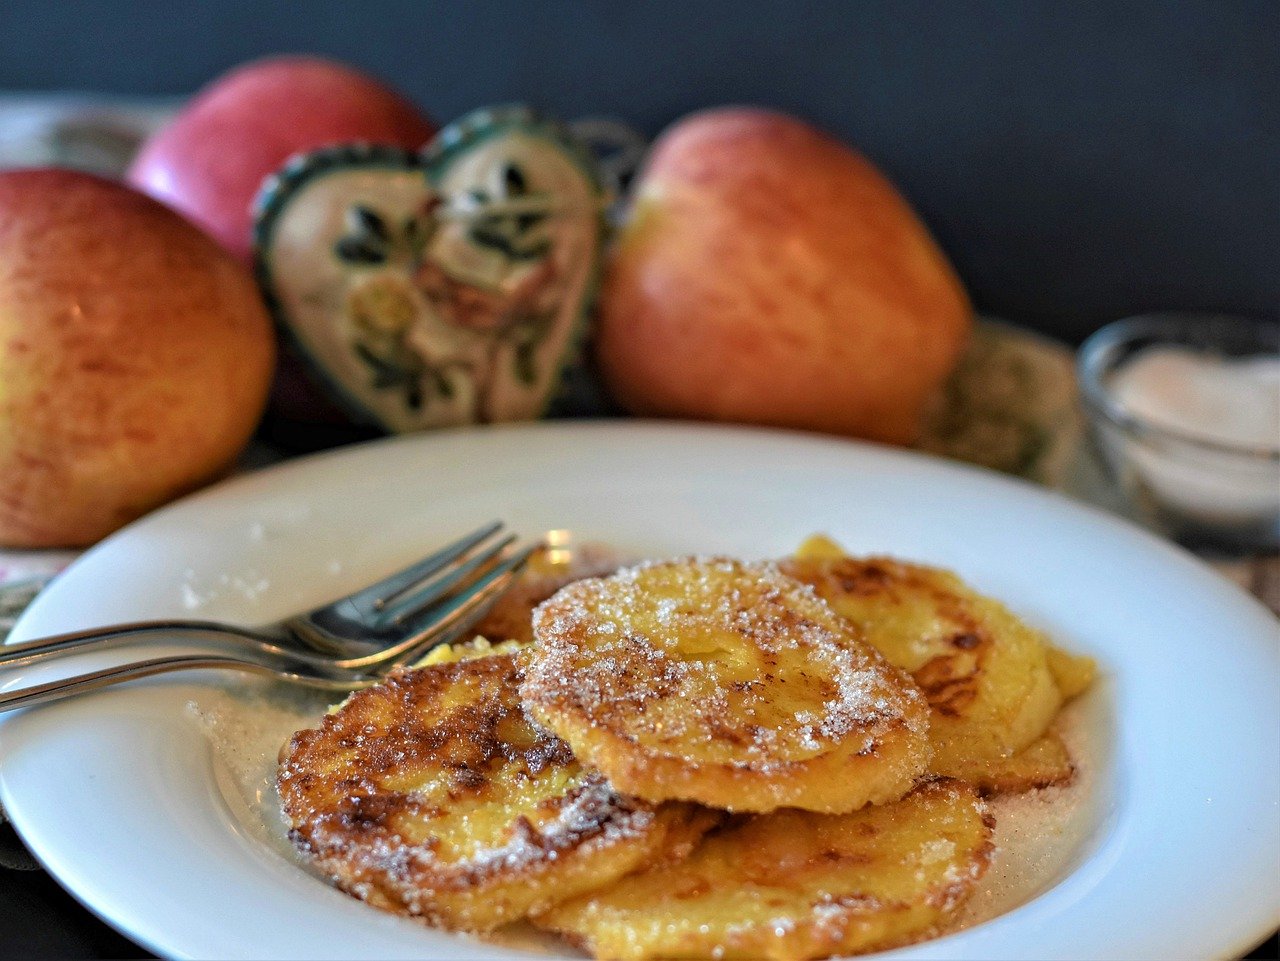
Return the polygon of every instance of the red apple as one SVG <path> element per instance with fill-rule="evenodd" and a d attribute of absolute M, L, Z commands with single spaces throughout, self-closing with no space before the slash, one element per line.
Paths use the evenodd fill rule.
<path fill-rule="evenodd" d="M 795 118 L 759 109 L 727 108 L 698 113 L 672 126 L 657 142 L 638 181 L 631 214 L 608 263 L 601 296 L 597 355 L 606 383 L 621 403 L 634 413 L 746 422 L 825 431 L 900 443 L 916 439 L 924 406 L 957 361 L 971 323 L 971 308 L 956 274 L 909 205 L 875 168 L 854 150 Z"/>
<path fill-rule="evenodd" d="M 231 465 L 251 435 L 263 408 L 273 368 L 274 342 L 269 318 L 251 274 L 209 237 L 163 205 L 120 184 L 67 170 L 25 170 L 0 173 L 0 544 L 23 547 L 86 546 L 152 508 L 211 479 Z"/>
<path fill-rule="evenodd" d="M 435 125 L 406 98 L 375 79 L 348 66 L 313 57 L 287 56 L 250 62 L 208 84 L 178 116 L 145 144 L 128 173 L 128 182 L 186 215 L 247 264 L 251 256 L 252 203 L 264 179 L 294 154 L 339 143 L 364 142 L 420 149 L 435 133 Z"/>

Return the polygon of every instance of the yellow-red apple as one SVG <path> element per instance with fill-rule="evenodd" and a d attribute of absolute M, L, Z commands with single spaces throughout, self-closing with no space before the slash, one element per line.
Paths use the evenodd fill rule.
<path fill-rule="evenodd" d="M 957 361 L 972 319 L 969 301 L 951 266 L 910 206 L 874 166 L 849 147 L 795 118 L 761 109 L 727 108 L 696 113 L 669 128 L 656 143 L 636 185 L 632 209 L 607 266 L 600 302 L 597 356 L 608 388 L 633 413 L 754 423 L 825 431 L 899 443 L 915 440 L 925 404 Z"/>
<path fill-rule="evenodd" d="M 0 172 L 0 544 L 27 547 L 87 545 L 162 503 L 211 479 L 229 467 L 250 437 L 263 408 L 273 368 L 274 344 L 270 321 L 252 276 L 214 241 L 165 206 L 122 185 L 62 169 Z"/>

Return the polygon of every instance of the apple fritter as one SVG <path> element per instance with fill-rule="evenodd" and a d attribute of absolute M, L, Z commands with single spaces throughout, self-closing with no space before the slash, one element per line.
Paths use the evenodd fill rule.
<path fill-rule="evenodd" d="M 843 815 L 826 815 L 787 809 L 748 818 L 707 836 L 687 859 L 628 876 L 610 888 L 567 901 L 534 918 L 534 924 L 569 935 L 601 958 L 623 960 L 704 957 L 793 961 L 884 949 L 927 937 L 961 905 L 985 870 L 990 856 L 992 823 L 972 785 L 946 779 L 926 783 L 899 801 Z"/>
<path fill-rule="evenodd" d="M 826 538 L 811 538 L 794 557 L 780 562 L 781 571 L 810 585 L 889 661 L 910 673 L 933 708 L 929 736 L 934 750 L 930 769 L 933 773 L 971 778 L 982 784 L 1060 783 L 1071 764 L 1059 742 L 1050 741 L 1020 755 L 1044 735 L 1066 697 L 1084 690 L 1092 676 L 1092 661 L 1052 651 L 1045 637 L 993 600 L 976 593 L 947 571 L 881 557 L 851 558 Z M 1047 765 L 1039 774 L 1030 768 L 1037 761 Z"/>
<path fill-rule="evenodd" d="M 683 803 L 655 806 L 620 794 L 598 773 L 578 765 L 564 742 L 528 721 L 518 702 L 519 668 L 514 654 L 474 658 L 399 673 L 380 685 L 354 694 L 318 728 L 297 732 L 283 750 L 277 782 L 293 840 L 342 889 L 373 904 L 451 928 L 483 931 L 608 883 L 659 858 L 682 856 L 715 817 Z"/>
<path fill-rule="evenodd" d="M 869 647 L 809 588 L 779 574 L 773 564 L 747 564 L 725 559 L 687 559 L 629 567 L 608 578 L 577 581 L 537 608 L 521 697 L 534 718 L 567 741 L 578 758 L 603 772 L 620 791 L 650 800 L 692 800 L 733 811 L 768 811 L 785 805 L 837 814 L 903 796 L 928 763 L 928 705 L 910 680 Z"/>

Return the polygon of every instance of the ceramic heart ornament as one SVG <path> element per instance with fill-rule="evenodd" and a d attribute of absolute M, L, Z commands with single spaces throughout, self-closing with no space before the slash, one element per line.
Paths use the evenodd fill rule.
<path fill-rule="evenodd" d="M 596 287 L 604 229 L 604 194 L 593 158 L 561 125 L 518 106 L 475 111 L 444 130 L 420 153 L 360 145 L 328 148 L 296 157 L 266 183 L 258 201 L 255 230 L 256 269 L 264 294 L 277 320 L 318 380 L 359 420 L 397 431 L 535 418 L 543 413 L 579 352 L 586 314 Z"/>

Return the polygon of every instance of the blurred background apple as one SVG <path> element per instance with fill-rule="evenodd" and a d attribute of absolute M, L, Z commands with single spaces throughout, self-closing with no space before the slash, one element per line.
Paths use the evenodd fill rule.
<path fill-rule="evenodd" d="M 598 360 L 611 393 L 632 413 L 745 422 L 832 432 L 907 444 L 918 436 L 923 410 L 960 356 L 971 321 L 971 307 L 956 274 L 909 205 L 867 160 L 836 140 L 792 117 L 760 109 L 726 108 L 697 113 L 673 125 L 658 139 L 636 186 L 633 207 L 607 268 L 601 297 Z"/>
<path fill-rule="evenodd" d="M 146 142 L 128 172 L 128 182 L 189 217 L 247 264 L 251 258 L 252 203 L 264 179 L 294 154 L 334 144 L 364 142 L 418 149 L 434 135 L 435 125 L 403 96 L 377 80 L 349 66 L 314 57 L 286 56 L 255 61 L 239 67 L 208 84 L 175 119 Z"/>
<path fill-rule="evenodd" d="M 85 546 L 166 501 L 213 478 L 233 463 L 259 421 L 274 366 L 274 344 L 270 321 L 249 271 L 206 235 L 161 204 L 122 185 L 82 173 L 53 169 L 0 172 L 0 545 L 28 547 Z"/>

